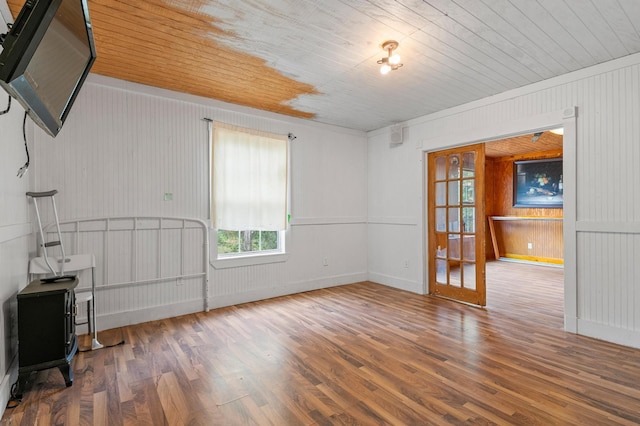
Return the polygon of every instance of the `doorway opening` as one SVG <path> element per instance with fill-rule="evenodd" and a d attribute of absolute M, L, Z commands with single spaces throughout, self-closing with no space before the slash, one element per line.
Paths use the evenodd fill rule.
<path fill-rule="evenodd" d="M 474 175 L 483 186 L 475 190 L 475 194 L 483 197 L 474 207 L 483 211 L 481 222 L 473 229 L 475 237 L 484 236 L 478 243 L 484 248 L 475 252 L 486 261 L 486 274 L 481 278 L 486 289 L 486 303 L 478 303 L 458 297 L 459 289 L 451 287 L 458 292 L 452 296 L 444 293 L 444 283 L 460 287 L 455 278 L 455 264 L 459 257 L 454 249 L 446 252 L 445 248 L 455 249 L 456 238 L 469 238 L 465 235 L 456 235 L 457 229 L 449 229 L 451 212 L 457 214 L 465 208 L 464 197 L 455 196 L 451 202 L 451 193 L 455 195 L 461 190 L 451 192 L 448 175 L 439 177 L 430 172 L 428 179 L 429 191 L 428 209 L 429 217 L 429 293 L 483 306 L 508 311 L 517 310 L 521 316 L 544 310 L 561 328 L 563 323 L 564 290 L 563 181 L 563 135 L 549 131 L 520 135 L 483 143 L 483 165 L 477 164 L 484 172 Z M 429 154 L 429 167 L 437 168 L 436 159 L 455 159 L 456 150 L 446 150 Z M 437 221 L 439 209 L 444 219 Z M 459 209 L 450 203 L 463 205 Z M 455 181 L 452 189 L 458 189 Z M 482 264 L 478 259 L 475 266 Z"/>
<path fill-rule="evenodd" d="M 563 185 L 564 174 L 562 169 L 563 149 L 563 135 L 555 130 L 527 134 L 485 143 L 485 173 L 486 179 L 485 196 L 485 207 L 487 218 L 487 291 L 488 307 L 530 316 L 537 312 L 545 311 L 547 319 L 562 327 L 563 321 L 564 288 Z"/>

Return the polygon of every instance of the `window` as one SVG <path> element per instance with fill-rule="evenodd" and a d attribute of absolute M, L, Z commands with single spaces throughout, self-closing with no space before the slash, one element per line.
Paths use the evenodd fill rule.
<path fill-rule="evenodd" d="M 287 183 L 288 147 L 287 136 L 277 135 L 215 123 L 212 144 L 212 211 L 213 225 L 217 232 L 217 258 L 221 259 L 270 254 L 284 253 L 284 232 L 287 221 Z"/>
<path fill-rule="evenodd" d="M 250 230 L 240 231 L 218 230 L 217 234 L 218 238 L 218 255 L 227 255 L 235 253 L 248 254 L 266 252 L 281 252 L 280 247 L 279 231 L 256 231 Z"/>

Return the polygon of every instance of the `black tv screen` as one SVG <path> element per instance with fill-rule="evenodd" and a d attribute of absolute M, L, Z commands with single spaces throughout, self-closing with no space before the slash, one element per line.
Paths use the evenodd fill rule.
<path fill-rule="evenodd" d="M 543 159 L 520 161 L 514 161 L 513 207 L 543 208 L 563 208 L 563 158 L 552 158 L 550 159 Z"/>
<path fill-rule="evenodd" d="M 62 127 L 77 95 L 96 58 L 92 29 L 86 0 L 27 0 L 5 39 L 0 54 L 0 84 L 11 96 L 19 101 L 36 124 L 54 138 Z"/>

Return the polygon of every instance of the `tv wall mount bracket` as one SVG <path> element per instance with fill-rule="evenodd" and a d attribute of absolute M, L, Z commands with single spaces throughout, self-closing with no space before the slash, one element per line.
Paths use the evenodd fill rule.
<path fill-rule="evenodd" d="M 4 33 L 0 33 L 0 46 L 2 46 L 8 34 L 8 32 Z M 9 23 L 7 25 L 9 31 L 12 28 L 13 24 Z"/>

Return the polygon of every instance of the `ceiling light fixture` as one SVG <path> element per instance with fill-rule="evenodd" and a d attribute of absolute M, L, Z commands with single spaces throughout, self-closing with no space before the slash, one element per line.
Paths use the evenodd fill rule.
<path fill-rule="evenodd" d="M 381 64 L 380 73 L 384 75 L 391 71 L 403 66 L 400 62 L 400 56 L 393 51 L 399 46 L 398 41 L 390 40 L 386 41 L 382 44 L 382 48 L 387 51 L 387 56 L 377 61 L 378 64 Z"/>
<path fill-rule="evenodd" d="M 543 133 L 544 132 L 537 132 L 533 134 L 532 141 L 534 143 L 538 141 L 540 137 Z"/>

